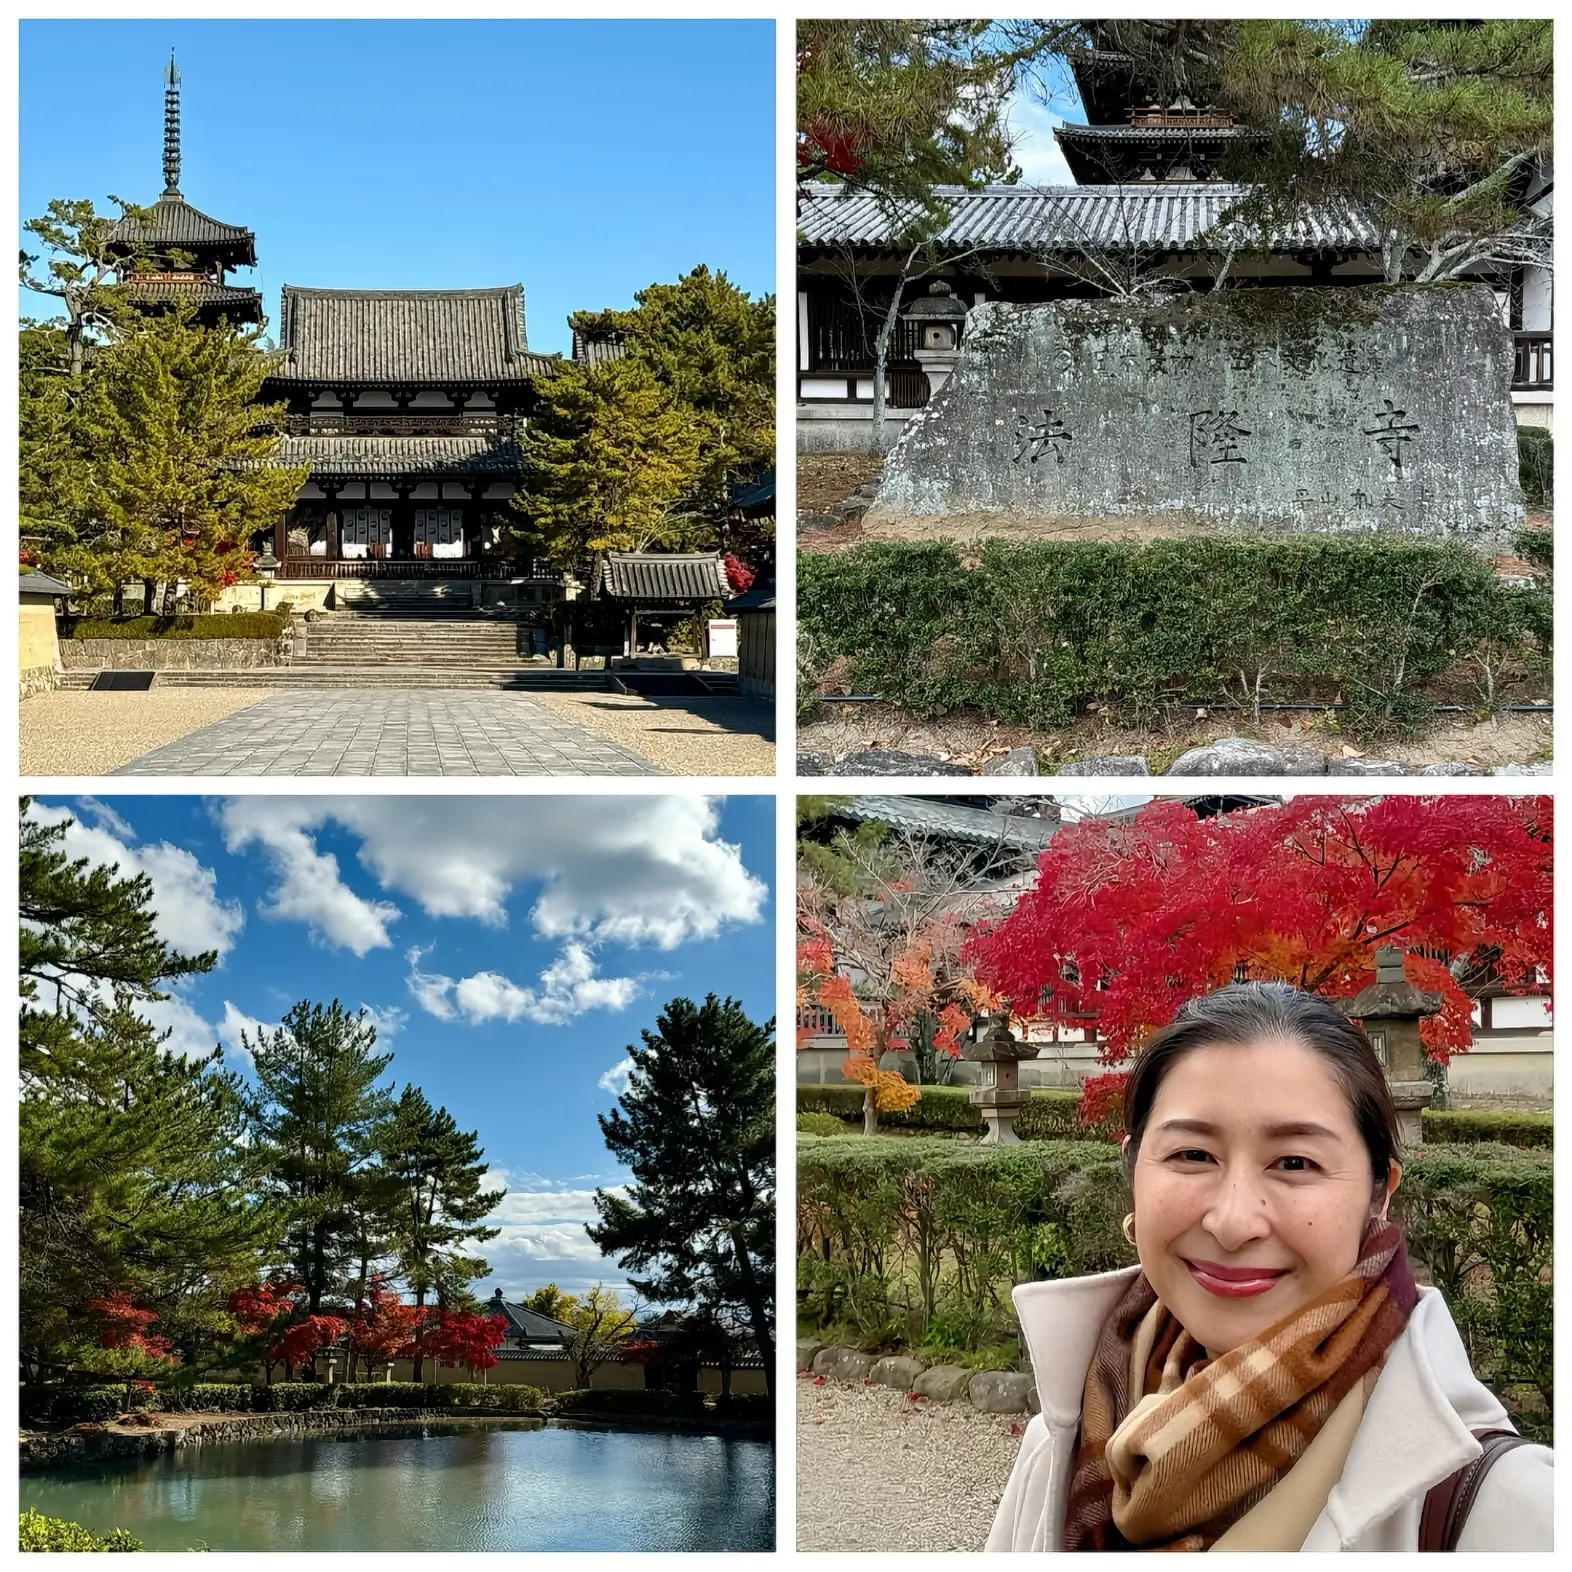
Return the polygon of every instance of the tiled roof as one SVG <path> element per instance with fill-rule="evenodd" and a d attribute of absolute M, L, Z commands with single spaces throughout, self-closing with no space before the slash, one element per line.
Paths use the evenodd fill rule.
<path fill-rule="evenodd" d="M 728 616 L 743 611 L 775 610 L 776 588 L 772 580 L 754 584 L 748 591 L 723 602 L 723 610 Z"/>
<path fill-rule="evenodd" d="M 593 366 L 619 360 L 625 358 L 627 351 L 625 343 L 621 337 L 607 338 L 595 338 L 582 336 L 576 328 L 572 334 L 572 347 L 571 354 L 574 361 Z"/>
<path fill-rule="evenodd" d="M 1034 854 L 1047 846 L 1060 826 L 1058 821 L 995 813 L 989 809 L 967 807 L 923 797 L 858 795 L 837 803 L 834 814 L 860 822 L 877 820 L 912 834 L 986 847 L 997 846 Z"/>
<path fill-rule="evenodd" d="M 1216 250 L 1228 234 L 1223 215 L 1249 195 L 1249 188 L 1233 184 L 1207 183 L 1030 187 L 993 186 L 972 193 L 958 187 L 937 188 L 950 205 L 951 219 L 936 238 L 939 250 L 1024 251 L 1098 249 Z M 875 250 L 889 245 L 890 215 L 870 196 L 827 185 L 811 185 L 797 215 L 802 247 L 808 249 L 838 246 Z M 1376 228 L 1349 211 L 1301 218 L 1269 238 L 1272 249 L 1288 251 L 1307 248 L 1380 249 Z M 1237 239 L 1243 247 L 1255 243 L 1255 231 L 1243 228 Z"/>
<path fill-rule="evenodd" d="M 139 218 L 123 218 L 116 228 L 116 237 L 151 249 L 210 250 L 220 250 L 233 266 L 255 266 L 256 259 L 253 232 L 246 228 L 222 223 L 193 208 L 179 193 L 166 192 Z"/>
<path fill-rule="evenodd" d="M 604 597 L 627 600 L 680 602 L 727 598 L 731 592 L 719 554 L 631 553 L 607 552 L 602 560 L 598 592 Z"/>
<path fill-rule="evenodd" d="M 1206 141 L 1216 139 L 1242 139 L 1259 137 L 1259 133 L 1246 126 L 1167 126 L 1128 124 L 1090 125 L 1075 123 L 1065 123 L 1056 128 L 1054 134 L 1061 140 L 1093 142 L 1105 140 L 1120 141 Z"/>
<path fill-rule="evenodd" d="M 528 353 L 522 285 L 462 291 L 364 291 L 313 289 L 284 285 L 279 334 L 283 353 L 276 378 L 296 381 L 361 384 L 505 383 L 548 374 L 561 362 L 555 357 Z"/>
<path fill-rule="evenodd" d="M 573 1335 L 573 1328 L 555 1319 L 528 1309 L 520 1303 L 513 1303 L 503 1300 L 499 1289 L 484 1307 L 484 1313 L 503 1316 L 508 1322 L 507 1337 L 512 1338 L 522 1337 L 539 1340 L 559 1339 Z"/>
<path fill-rule="evenodd" d="M 191 302 L 202 305 L 219 303 L 232 305 L 246 311 L 248 315 L 261 316 L 261 294 L 253 289 L 230 285 L 200 284 L 178 281 L 149 280 L 144 278 L 123 286 L 126 297 L 148 301 Z"/>
<path fill-rule="evenodd" d="M 19 593 L 57 596 L 68 595 L 72 592 L 69 585 L 40 571 L 35 570 L 19 575 L 18 587 Z"/>
<path fill-rule="evenodd" d="M 493 475 L 512 479 L 522 473 L 522 455 L 516 443 L 479 435 L 395 437 L 315 435 L 290 435 L 283 437 L 273 463 L 282 468 L 309 464 L 313 476 L 377 476 L 427 472 L 458 475 Z"/>

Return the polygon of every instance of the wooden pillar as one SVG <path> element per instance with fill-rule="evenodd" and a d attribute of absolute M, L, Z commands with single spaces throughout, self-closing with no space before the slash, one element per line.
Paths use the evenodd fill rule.
<path fill-rule="evenodd" d="M 628 635 L 626 653 L 630 658 L 637 657 L 637 607 L 630 607 L 629 612 Z"/>
<path fill-rule="evenodd" d="M 325 521 L 325 560 L 336 561 L 341 559 L 341 548 L 340 515 L 338 508 L 338 498 L 341 486 L 323 484 L 322 488 L 326 498 Z"/>
<path fill-rule="evenodd" d="M 400 482 L 395 487 L 398 499 L 392 509 L 390 556 L 397 560 L 408 560 L 414 557 L 413 507 L 411 501 L 412 483 Z"/>
<path fill-rule="evenodd" d="M 285 557 L 288 549 L 288 523 L 291 510 L 286 508 L 279 514 L 274 526 L 274 555 L 281 563 Z"/>

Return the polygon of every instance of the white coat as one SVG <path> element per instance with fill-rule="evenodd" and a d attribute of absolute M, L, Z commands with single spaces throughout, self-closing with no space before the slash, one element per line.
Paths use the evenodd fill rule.
<path fill-rule="evenodd" d="M 1422 1505 L 1428 1490 L 1478 1455 L 1480 1448 L 1470 1432 L 1484 1427 L 1512 1428 L 1501 1403 L 1472 1373 L 1461 1340 L 1440 1292 L 1425 1287 L 1402 1335 L 1390 1350 L 1365 1407 L 1342 1468 L 1300 1547 L 1304 1551 L 1416 1551 Z M 1059 1551 L 1086 1377 L 1101 1328 L 1138 1270 L 1131 1268 L 1116 1273 L 1018 1286 L 1013 1296 L 1043 1410 L 1030 1421 L 987 1542 L 989 1551 Z M 1552 1547 L 1552 1452 L 1542 1446 L 1522 1446 L 1499 1457 L 1478 1492 L 1458 1546 L 1463 1551 L 1549 1551 Z"/>

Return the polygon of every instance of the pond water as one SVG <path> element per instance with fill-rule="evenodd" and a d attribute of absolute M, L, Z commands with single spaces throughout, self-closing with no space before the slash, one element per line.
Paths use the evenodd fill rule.
<path fill-rule="evenodd" d="M 510 1421 L 398 1427 L 198 1447 L 21 1475 L 20 1504 L 101 1532 L 120 1526 L 154 1550 L 191 1549 L 203 1544 L 215 1551 L 523 1551 L 527 1550 L 732 1551 L 771 1549 L 774 1541 L 774 1453 L 769 1442 L 727 1437 Z"/>

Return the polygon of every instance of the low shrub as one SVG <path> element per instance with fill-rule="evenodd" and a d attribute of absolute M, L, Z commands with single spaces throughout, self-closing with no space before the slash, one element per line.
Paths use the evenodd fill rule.
<path fill-rule="evenodd" d="M 182 614 L 170 617 L 148 616 L 125 618 L 77 618 L 67 635 L 72 639 L 173 640 L 238 638 L 243 639 L 277 639 L 289 621 L 288 614 L 277 611 L 221 614 Z"/>
<path fill-rule="evenodd" d="M 19 1419 L 23 1425 L 34 1424 L 70 1425 L 76 1423 L 109 1421 L 132 1407 L 155 1408 L 160 1405 L 153 1394 L 129 1400 L 124 1385 L 80 1385 L 64 1383 L 52 1383 L 38 1386 L 22 1385 L 19 1397 Z"/>
<path fill-rule="evenodd" d="M 798 1135 L 809 1135 L 819 1137 L 833 1137 L 848 1133 L 848 1127 L 845 1121 L 835 1115 L 825 1112 L 814 1111 L 798 1113 L 796 1127 Z"/>
<path fill-rule="evenodd" d="M 432 1410 L 467 1409 L 508 1412 L 539 1411 L 546 1396 L 541 1389 L 526 1385 L 473 1383 L 428 1383 L 371 1381 L 337 1385 L 337 1407 L 344 1408 L 392 1408 Z"/>
<path fill-rule="evenodd" d="M 919 1102 L 901 1113 L 880 1113 L 879 1125 L 894 1128 L 979 1133 L 985 1128 L 979 1111 L 970 1101 L 970 1087 L 925 1085 Z M 1016 1132 L 1024 1141 L 1101 1138 L 1102 1131 L 1081 1125 L 1078 1115 L 1080 1098 L 1077 1090 L 1035 1090 L 1016 1118 Z M 842 1126 L 861 1126 L 864 1091 L 860 1085 L 800 1085 L 797 1089 L 798 1133 L 816 1136 L 841 1132 L 804 1128 L 804 1118 L 830 1115 Z"/>
<path fill-rule="evenodd" d="M 1526 1149 L 1551 1149 L 1553 1145 L 1553 1115 L 1549 1113 L 1530 1113 L 1477 1110 L 1452 1110 L 1426 1109 L 1423 1113 L 1423 1139 L 1426 1144 L 1453 1144 L 1492 1143 Z"/>
<path fill-rule="evenodd" d="M 582 1389 L 556 1394 L 554 1407 L 557 1413 L 566 1416 L 601 1416 L 633 1419 L 648 1418 L 692 1418 L 701 1416 L 706 1412 L 703 1396 L 696 1392 L 683 1393 L 654 1389 Z"/>
<path fill-rule="evenodd" d="M 872 543 L 832 554 L 804 554 L 798 565 L 799 634 L 818 665 L 798 687 L 810 696 L 819 672 L 839 661 L 856 688 L 925 715 L 971 706 L 1007 721 L 1039 727 L 1063 726 L 1092 703 L 1140 723 L 1178 705 L 1213 705 L 1285 698 L 1345 700 L 1342 723 L 1353 732 L 1391 730 L 1429 716 L 1428 685 L 1444 674 L 1473 666 L 1476 648 L 1487 647 L 1495 666 L 1508 633 L 1532 655 L 1533 639 L 1500 609 L 1515 592 L 1497 583 L 1488 557 L 1461 544 L 1378 537 L 1117 542 L 986 542 L 974 558 L 948 543 Z"/>
<path fill-rule="evenodd" d="M 1521 1430 L 1549 1443 L 1553 1429 L 1553 1164 L 1549 1153 L 1481 1143 L 1430 1147 L 1409 1158 L 1393 1208 L 1406 1233 L 1410 1251 L 1445 1297 L 1464 1339 L 1474 1372 L 1501 1397 Z"/>
<path fill-rule="evenodd" d="M 22 1552 L 141 1552 L 146 1547 L 126 1530 L 112 1530 L 105 1534 L 98 1534 L 75 1523 L 45 1516 L 31 1509 L 20 1512 L 19 1547 Z"/>
<path fill-rule="evenodd" d="M 160 1407 L 170 1412 L 181 1413 L 244 1413 L 254 1410 L 256 1388 L 251 1384 L 200 1382 L 187 1386 L 169 1386 L 158 1393 Z"/>
<path fill-rule="evenodd" d="M 1553 437 L 1549 430 L 1543 427 L 1521 426 L 1517 433 L 1520 483 L 1526 502 L 1533 507 L 1543 507 L 1553 502 Z"/>
<path fill-rule="evenodd" d="M 345 1386 L 314 1382 L 295 1382 L 258 1386 L 253 1389 L 255 1411 L 261 1412 L 296 1412 L 337 1407 L 339 1394 L 346 1390 Z"/>

